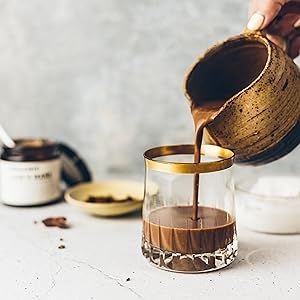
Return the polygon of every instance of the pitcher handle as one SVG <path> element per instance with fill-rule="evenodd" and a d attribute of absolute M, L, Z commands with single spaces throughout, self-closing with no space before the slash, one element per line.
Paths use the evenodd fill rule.
<path fill-rule="evenodd" d="M 300 37 L 300 1 L 291 1 L 285 4 L 284 4 L 277 16 L 274 19 L 264 30 L 257 31 L 253 31 L 246 29 L 244 30 L 244 34 L 255 34 L 262 35 L 273 41 L 276 41 L 276 44 L 280 45 L 286 52 L 290 57 L 294 58 L 300 54 L 292 48 L 293 43 L 296 38 Z M 289 20 L 290 26 L 282 26 L 282 20 L 287 18 L 291 19 Z M 272 38 L 269 38 L 271 34 Z M 280 35 L 277 34 L 280 33 Z"/>

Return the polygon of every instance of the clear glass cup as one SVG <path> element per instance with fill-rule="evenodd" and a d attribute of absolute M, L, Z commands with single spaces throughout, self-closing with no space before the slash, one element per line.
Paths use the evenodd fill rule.
<path fill-rule="evenodd" d="M 162 269 L 178 272 L 195 273 L 211 271 L 225 267 L 233 261 L 237 254 L 237 242 L 234 197 L 234 186 L 231 174 L 231 167 L 233 163 L 234 155 L 232 151 L 214 145 L 201 145 L 201 163 L 193 163 L 194 145 L 173 145 L 153 148 L 148 150 L 144 153 L 145 163 L 145 191 L 143 209 L 142 253 L 152 264 Z"/>

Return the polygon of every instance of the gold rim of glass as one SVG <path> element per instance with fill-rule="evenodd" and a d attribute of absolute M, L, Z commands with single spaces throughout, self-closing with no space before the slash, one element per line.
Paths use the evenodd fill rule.
<path fill-rule="evenodd" d="M 194 154 L 194 145 L 190 144 L 182 144 L 180 145 L 171 145 L 161 146 L 149 149 L 145 151 L 144 156 L 146 166 L 150 169 L 162 172 L 177 173 L 183 173 L 192 174 L 213 172 L 223 170 L 228 168 L 232 166 L 234 161 L 234 152 L 228 149 L 213 145 L 201 145 L 201 155 L 218 158 L 218 160 L 207 162 L 194 163 L 165 161 L 157 159 L 157 158 L 165 156 L 183 154 L 187 155 Z"/>

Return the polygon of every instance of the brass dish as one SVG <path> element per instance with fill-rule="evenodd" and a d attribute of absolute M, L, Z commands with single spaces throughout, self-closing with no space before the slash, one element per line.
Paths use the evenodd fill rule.
<path fill-rule="evenodd" d="M 71 188 L 66 191 L 64 196 L 66 201 L 87 213 L 93 215 L 106 217 L 123 215 L 140 210 L 143 204 L 144 186 L 143 182 L 133 181 L 113 180 L 115 181 L 104 181 L 92 183 L 83 183 Z M 110 203 L 96 203 L 88 202 L 89 197 L 111 197 L 115 200 Z M 130 201 L 123 201 L 129 197 L 133 199 Z"/>

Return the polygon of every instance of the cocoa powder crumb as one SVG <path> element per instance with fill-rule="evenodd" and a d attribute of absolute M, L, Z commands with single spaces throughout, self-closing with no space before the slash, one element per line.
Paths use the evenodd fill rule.
<path fill-rule="evenodd" d="M 50 217 L 43 220 L 41 221 L 43 222 L 45 226 L 50 227 L 57 227 L 65 229 L 70 228 L 69 224 L 67 224 L 67 219 L 64 217 Z"/>
<path fill-rule="evenodd" d="M 86 202 L 91 203 L 124 203 L 136 201 L 136 200 L 129 196 L 126 198 L 117 200 L 111 196 L 90 196 L 86 201 Z"/>

